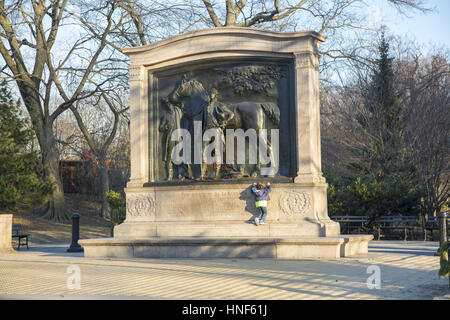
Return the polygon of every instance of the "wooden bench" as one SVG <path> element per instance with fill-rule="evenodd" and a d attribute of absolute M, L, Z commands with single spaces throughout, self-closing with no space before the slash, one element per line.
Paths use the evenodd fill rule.
<path fill-rule="evenodd" d="M 418 218 L 415 216 L 380 216 L 379 223 L 379 236 L 381 236 L 381 230 L 398 229 L 404 229 L 404 240 L 407 241 L 407 231 L 412 229 L 418 226 Z"/>
<path fill-rule="evenodd" d="M 368 217 L 366 216 L 332 216 L 331 219 L 342 224 L 344 231 L 346 228 L 348 234 L 353 230 L 357 229 L 360 234 L 362 230 L 366 225 L 368 221 Z"/>
<path fill-rule="evenodd" d="M 29 234 L 27 234 L 21 233 L 22 229 L 22 225 L 20 224 L 13 224 L 12 227 L 12 238 L 17 238 L 18 240 L 18 246 L 17 248 L 19 251 L 20 247 L 26 245 L 29 250 L 28 241 Z M 26 240 L 26 243 L 24 244 L 21 243 L 22 238 Z"/>
<path fill-rule="evenodd" d="M 407 231 L 416 227 L 417 223 L 417 217 L 413 216 L 380 216 L 380 218 L 378 221 L 378 241 L 382 236 L 382 230 L 397 229 L 403 229 L 404 233 L 405 241 L 407 238 Z M 356 229 L 359 233 L 368 227 L 369 220 L 369 216 L 332 216 L 331 219 L 342 224 L 342 230 L 349 232 Z"/>

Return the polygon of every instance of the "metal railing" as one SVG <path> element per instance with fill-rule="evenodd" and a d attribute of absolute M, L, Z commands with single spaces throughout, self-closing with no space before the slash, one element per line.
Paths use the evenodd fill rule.
<path fill-rule="evenodd" d="M 378 220 L 374 222 L 372 230 L 369 230 L 369 226 L 370 218 L 367 216 L 332 216 L 331 219 L 337 222 L 341 223 L 342 231 L 348 233 L 357 231 L 357 233 L 374 231 L 375 228 L 378 232 L 378 239 L 384 236 L 384 231 L 391 230 L 400 229 L 404 231 L 404 240 L 407 240 L 408 235 L 408 231 L 421 227 L 425 229 L 425 239 L 427 238 L 426 230 L 430 230 L 433 236 L 433 230 L 440 230 L 439 220 L 439 216 L 431 216 L 425 220 L 425 225 L 422 225 L 419 217 L 413 216 L 380 216 Z M 447 221 L 446 225 L 450 224 L 450 216 L 446 215 L 445 220 Z"/>

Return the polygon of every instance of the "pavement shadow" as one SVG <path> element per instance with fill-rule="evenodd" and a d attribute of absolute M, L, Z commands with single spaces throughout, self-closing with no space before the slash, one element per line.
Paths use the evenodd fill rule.
<path fill-rule="evenodd" d="M 435 276 L 438 270 L 431 270 L 407 262 L 403 265 L 389 265 L 380 260 L 379 264 L 382 280 L 381 289 L 375 290 L 368 288 L 366 282 L 369 276 L 368 267 L 377 264 L 377 260 L 366 259 L 354 260 L 342 258 L 338 259 L 308 259 L 294 260 L 286 259 L 280 260 L 272 259 L 156 259 L 132 258 L 134 259 L 79 259 L 82 268 L 93 267 L 92 271 L 104 267 L 118 274 L 129 273 L 131 277 L 135 275 L 151 274 L 164 276 L 168 274 L 187 279 L 201 278 L 222 279 L 228 283 L 232 283 L 236 280 L 246 282 L 256 290 L 266 288 L 273 289 L 272 296 L 279 296 L 281 292 L 311 296 L 318 296 L 330 299 L 345 299 L 349 297 L 355 298 L 355 294 L 376 299 L 425 299 L 432 298 L 440 292 L 417 287 L 421 283 L 412 283 L 411 279 L 421 278 L 424 273 Z M 409 247 L 404 244 L 377 244 L 369 247 L 369 251 L 390 254 L 406 251 L 405 259 L 421 256 L 425 252 L 427 256 L 435 249 L 434 245 L 419 245 Z M 69 244 L 35 246 L 28 251 L 40 252 L 44 256 L 69 257 L 83 257 L 83 253 L 66 253 Z M 212 282 L 209 289 L 214 295 L 216 282 Z M 132 266 L 124 264 L 124 260 L 133 262 Z M 230 287 L 230 295 L 235 288 Z M 114 260 L 123 261 L 118 264 Z"/>
<path fill-rule="evenodd" d="M 413 244 L 405 242 L 396 243 L 390 242 L 385 245 L 383 245 L 380 240 L 376 245 L 369 246 L 369 253 L 381 253 L 404 254 L 413 255 L 434 256 L 438 248 L 438 243 L 415 243 Z M 412 247 L 415 245 L 417 247 Z"/>
<path fill-rule="evenodd" d="M 84 252 L 67 252 L 67 250 L 70 246 L 69 242 L 68 244 L 64 244 L 42 245 L 34 245 L 29 247 L 29 249 L 25 249 L 21 248 L 20 250 L 15 250 L 16 253 L 24 253 L 28 252 L 33 253 L 41 253 L 42 256 L 63 257 L 84 257 Z"/>

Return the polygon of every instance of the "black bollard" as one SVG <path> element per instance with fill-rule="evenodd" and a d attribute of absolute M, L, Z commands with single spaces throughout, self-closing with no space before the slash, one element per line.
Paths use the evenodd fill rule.
<path fill-rule="evenodd" d="M 438 214 L 439 224 L 439 247 L 435 255 L 440 255 L 440 247 L 441 247 L 443 243 L 447 241 L 447 213 L 446 211 L 442 211 Z"/>
<path fill-rule="evenodd" d="M 84 250 L 82 246 L 78 244 L 79 236 L 79 229 L 80 225 L 79 224 L 80 220 L 80 216 L 77 212 L 72 215 L 72 242 L 70 246 L 67 250 L 67 252 L 83 252 Z"/>

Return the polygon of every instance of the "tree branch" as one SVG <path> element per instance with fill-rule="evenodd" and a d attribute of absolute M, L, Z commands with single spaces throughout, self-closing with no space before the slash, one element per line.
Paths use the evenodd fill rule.
<path fill-rule="evenodd" d="M 210 1 L 211 0 L 202 0 L 207 10 L 212 22 L 213 23 L 215 27 L 220 27 L 224 26 L 220 23 L 220 21 L 215 12 Z"/>

